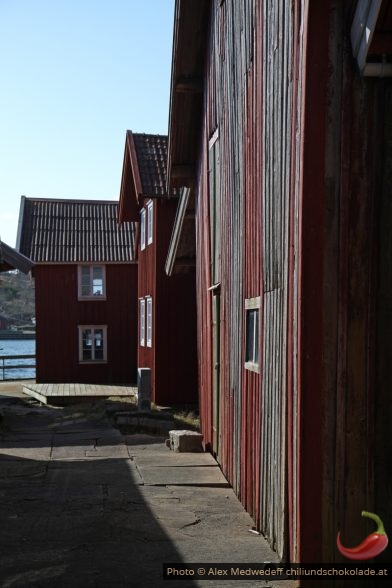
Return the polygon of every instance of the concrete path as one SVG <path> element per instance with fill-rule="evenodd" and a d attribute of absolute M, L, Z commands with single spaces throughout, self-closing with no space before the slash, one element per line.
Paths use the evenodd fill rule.
<path fill-rule="evenodd" d="M 277 561 L 262 536 L 249 532 L 253 523 L 243 509 L 211 456 L 206 454 L 175 454 L 165 447 L 163 439 L 144 435 L 123 436 L 104 418 L 87 419 L 81 415 L 74 415 L 68 410 L 34 406 L 12 395 L 0 397 L 0 409 L 3 415 L 0 432 L 0 544 L 0 587 L 5 588 L 129 588 L 133 587 L 154 588 L 158 586 L 221 587 L 226 586 L 292 588 L 292 582 L 186 580 L 182 581 L 162 581 L 162 566 L 164 562 L 237 562 L 256 562 Z"/>

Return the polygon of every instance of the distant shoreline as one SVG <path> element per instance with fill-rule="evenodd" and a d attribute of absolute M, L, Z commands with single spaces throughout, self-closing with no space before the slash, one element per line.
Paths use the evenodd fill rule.
<path fill-rule="evenodd" d="M 31 340 L 36 338 L 36 334 L 34 333 L 26 333 L 15 331 L 0 331 L 0 340 Z"/>

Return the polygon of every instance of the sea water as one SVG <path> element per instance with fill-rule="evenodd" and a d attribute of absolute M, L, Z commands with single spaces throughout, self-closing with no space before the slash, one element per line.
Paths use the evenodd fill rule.
<path fill-rule="evenodd" d="M 31 365 L 35 363 L 35 359 L 33 358 L 15 360 L 10 358 L 9 360 L 4 360 L 4 373 L 3 370 L 3 360 L 0 360 L 0 380 L 27 379 L 31 379 L 35 378 L 35 368 L 22 368 L 23 364 L 27 365 Z M 35 354 L 35 339 L 0 339 L 0 356 L 23 355 L 31 355 Z M 7 365 L 19 365 L 22 367 L 7 370 Z"/>

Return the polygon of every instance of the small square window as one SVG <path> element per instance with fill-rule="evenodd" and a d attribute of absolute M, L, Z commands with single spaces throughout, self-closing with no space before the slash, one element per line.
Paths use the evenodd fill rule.
<path fill-rule="evenodd" d="M 105 266 L 101 265 L 80 265 L 78 273 L 78 295 L 79 299 L 105 299 Z"/>
<path fill-rule="evenodd" d="M 79 326 L 79 362 L 107 362 L 107 326 Z"/>
<path fill-rule="evenodd" d="M 153 201 L 150 200 L 147 205 L 147 244 L 151 244 L 153 241 Z"/>
<path fill-rule="evenodd" d="M 140 246 L 141 250 L 144 250 L 146 245 L 145 237 L 146 229 L 146 211 L 144 208 L 141 210 L 140 217 Z"/>
<path fill-rule="evenodd" d="M 260 297 L 249 299 L 245 300 L 245 322 L 246 336 L 245 359 L 245 368 L 255 372 L 259 372 L 259 327 Z"/>

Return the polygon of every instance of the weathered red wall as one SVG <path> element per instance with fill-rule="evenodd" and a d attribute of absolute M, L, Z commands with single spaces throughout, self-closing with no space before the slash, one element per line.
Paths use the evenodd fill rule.
<path fill-rule="evenodd" d="M 168 277 L 164 269 L 178 200 L 155 199 L 154 204 L 154 217 L 153 242 L 141 252 L 139 244 L 139 298 L 149 295 L 153 296 L 153 319 L 152 348 L 138 346 L 138 367 L 150 367 L 152 371 L 152 385 L 153 401 L 159 405 L 184 404 L 192 404 L 197 402 L 196 310 L 195 287 L 195 273 L 173 275 Z"/>
<path fill-rule="evenodd" d="M 348 33 L 355 6 L 354 2 L 343 5 L 335 0 L 329 3 L 328 20 L 319 14 L 319 33 L 328 29 L 329 61 L 323 77 L 327 80 L 324 121 L 325 143 L 325 170 L 323 176 L 323 223 L 314 223 L 313 231 L 323 235 L 323 272 L 317 279 L 322 288 L 322 332 L 322 355 L 319 360 L 323 391 L 320 420 L 322 424 L 321 455 L 323 462 L 320 507 L 322 522 L 321 556 L 324 561 L 344 561 L 336 549 L 335 540 L 338 529 L 342 531 L 342 541 L 352 545 L 374 528 L 360 516 L 362 510 L 377 512 L 387 525 L 391 525 L 390 501 L 391 488 L 387 481 L 390 471 L 382 474 L 380 458 L 391 437 L 385 425 L 391 416 L 385 367 L 387 361 L 390 370 L 389 334 L 380 334 L 385 319 L 390 326 L 390 293 L 384 290 L 390 264 L 389 246 L 384 248 L 385 230 L 390 234 L 391 218 L 388 208 L 390 189 L 385 181 L 392 169 L 389 151 L 392 133 L 386 122 L 391 110 L 391 79 L 363 78 L 357 70 Z M 314 178 L 310 171 L 314 166 L 316 150 L 323 150 L 318 137 L 311 132 L 308 137 L 312 137 L 304 162 L 309 171 L 307 175 L 308 200 L 314 195 Z M 304 539 L 313 523 L 308 506 L 311 496 L 304 493 L 302 510 L 308 517 L 301 531 Z M 311 347 L 315 349 L 316 335 L 315 331 L 302 353 L 302 364 L 312 361 Z M 314 96 L 309 95 L 308 112 L 309 127 L 314 128 L 316 117 Z M 314 559 L 315 553 L 302 539 L 301 559 Z M 310 398 L 314 384 L 305 373 L 304 390 Z M 309 325 L 311 319 L 309 303 L 304 309 L 303 322 Z M 320 48 L 320 35 L 315 34 L 312 47 Z M 304 247 L 304 255 L 310 263 L 312 253 Z M 391 554 L 386 552 L 379 560 L 391 561 Z M 308 424 L 315 413 L 308 405 Z M 309 465 L 307 480 L 311 479 L 311 461 Z M 312 249 L 318 240 L 313 238 Z"/>
<path fill-rule="evenodd" d="M 391 241 L 392 213 L 390 190 L 392 171 L 392 80 L 361 77 L 353 57 L 349 34 L 356 3 L 339 1 L 287 3 L 275 0 L 241 3 L 230 0 L 211 4 L 209 42 L 207 46 L 204 99 L 196 188 L 198 351 L 202 430 L 206 446 L 216 453 L 224 471 L 242 501 L 279 555 L 298 562 L 342 561 L 335 544 L 339 528 L 347 545 L 354 544 L 374 528 L 361 518 L 362 509 L 379 513 L 391 527 L 390 501 L 392 496 L 390 466 L 392 405 L 390 401 L 392 352 L 389 342 L 391 329 L 392 251 Z M 211 253 L 208 143 L 218 135 L 221 166 L 222 220 L 220 358 L 215 366 L 213 355 L 212 300 L 217 291 L 211 279 Z M 260 356 L 260 375 L 244 371 L 244 299 L 261 295 Z M 220 431 L 218 448 L 213 428 L 213 383 L 216 370 L 220 371 Z M 245 72 L 247 33 L 254 34 L 254 52 Z M 383 553 L 382 561 L 390 561 L 390 552 Z M 255 25 L 248 17 L 254 7 Z"/>
<path fill-rule="evenodd" d="M 37 265 L 34 270 L 36 298 L 36 336 L 37 382 L 112 383 L 135 383 L 136 374 L 137 284 L 137 264 L 106 265 L 106 283 L 107 297 L 106 301 L 78 301 L 77 276 L 77 265 Z M 95 364 L 84 365 L 79 363 L 78 348 L 78 325 L 107 325 L 108 360 L 106 364 Z"/>
<path fill-rule="evenodd" d="M 156 296 L 156 282 L 155 278 L 156 256 L 156 234 L 155 201 L 153 204 L 153 242 L 148 246 L 146 237 L 146 249 L 140 250 L 140 234 L 138 241 L 138 299 L 148 296 L 152 296 L 153 304 L 152 347 L 140 346 L 140 319 L 139 300 L 138 303 L 138 324 L 137 345 L 138 353 L 137 366 L 140 368 L 151 368 L 151 379 L 153 399 L 155 403 L 155 392 L 156 380 L 155 373 L 156 349 L 154 344 L 155 340 Z M 147 224 L 147 213 L 146 215 L 146 226 Z"/>
<path fill-rule="evenodd" d="M 391 324 L 388 306 L 389 263 L 388 224 L 377 208 L 390 212 L 386 188 L 392 164 L 386 155 L 391 136 L 382 125 L 391 102 L 390 80 L 364 79 L 358 74 L 348 36 L 356 3 L 331 0 L 326 3 L 296 3 L 287 20 L 279 21 L 277 2 L 256 3 L 254 56 L 244 76 L 242 69 L 245 58 L 244 45 L 239 61 L 236 43 L 246 43 L 246 9 L 233 1 L 211 6 L 210 33 L 206 62 L 203 126 L 201 131 L 196 201 L 198 344 L 202 429 L 206 445 L 216 453 L 224 471 L 243 502 L 274 547 L 294 561 L 337 561 L 336 534 L 341 528 L 349 544 L 367 533 L 359 511 L 377 509 L 388 520 L 386 505 L 391 494 L 382 465 L 388 433 L 382 406 L 387 406 L 388 341 L 381 317 Z M 220 444 L 218 452 L 213 431 L 213 349 L 210 230 L 208 142 L 218 128 L 221 163 L 221 252 Z M 262 297 L 260 352 L 269 358 L 260 375 L 244 370 L 244 298 Z M 378 225 L 383 227 L 383 250 L 379 246 Z M 269 301 L 281 294 L 276 312 Z M 277 222 L 282 206 L 288 215 Z M 270 64 L 278 54 L 276 68 Z M 270 52 L 262 56 L 262 46 Z"/>
<path fill-rule="evenodd" d="M 8 320 L 5 318 L 4 317 L 0 317 L 0 329 L 7 329 L 8 327 Z"/>

